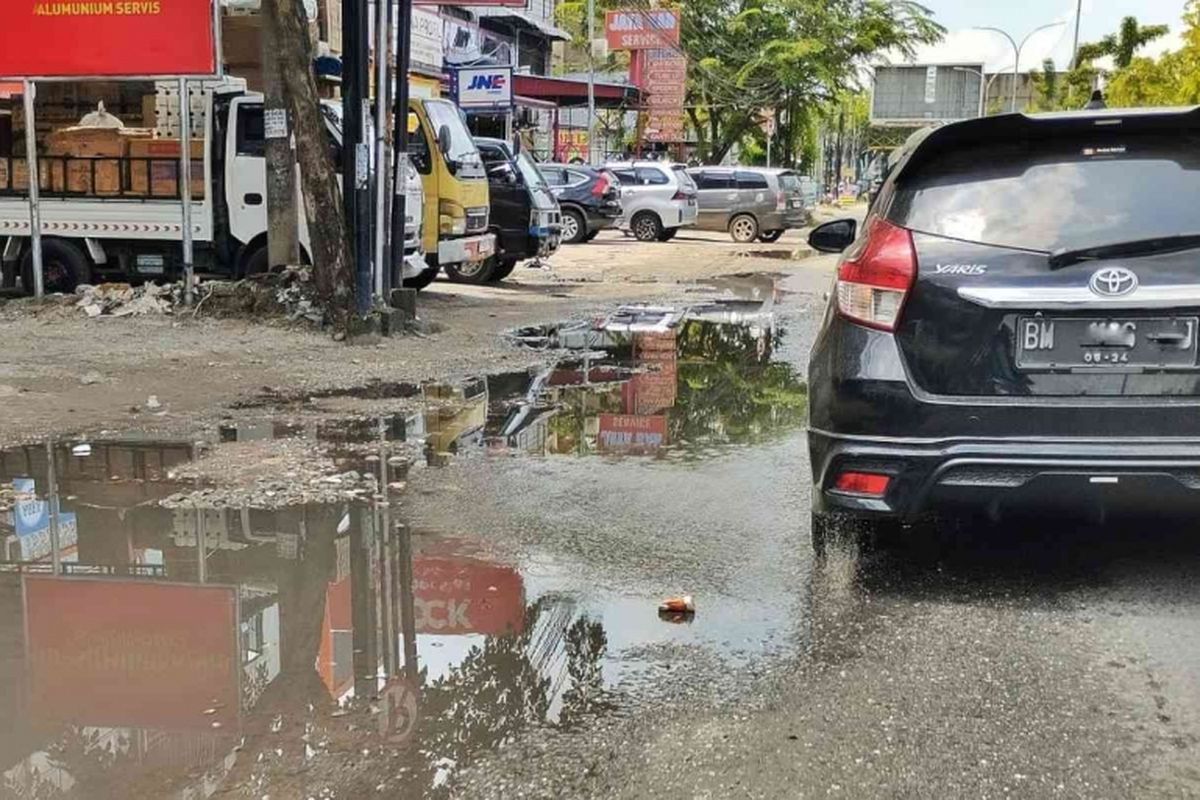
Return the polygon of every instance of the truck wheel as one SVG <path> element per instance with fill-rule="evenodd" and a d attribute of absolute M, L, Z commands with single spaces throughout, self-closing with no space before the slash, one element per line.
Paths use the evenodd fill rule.
<path fill-rule="evenodd" d="M 573 209 L 564 209 L 562 213 L 562 241 L 567 244 L 577 244 L 585 241 L 587 234 L 586 221 L 581 213 Z"/>
<path fill-rule="evenodd" d="M 759 236 L 759 227 L 757 222 L 753 216 L 743 214 L 734 217 L 729 224 L 729 233 L 734 241 L 740 243 L 749 243 L 754 241 Z"/>
<path fill-rule="evenodd" d="M 60 239 L 45 239 L 42 244 L 43 286 L 45 293 L 73 293 L 77 286 L 91 283 L 92 277 L 90 265 L 84 253 L 72 242 Z M 28 295 L 34 293 L 34 273 L 32 249 L 28 249 L 21 261 L 21 275 L 23 287 Z"/>
<path fill-rule="evenodd" d="M 765 231 L 758 236 L 760 242 L 767 243 L 774 243 L 786 232 L 782 229 L 777 230 Z"/>
<path fill-rule="evenodd" d="M 447 276 L 452 282 L 476 285 L 488 283 L 491 278 L 495 263 L 491 258 L 477 262 L 465 262 L 458 264 L 448 264 L 444 266 Z"/>
<path fill-rule="evenodd" d="M 654 212 L 645 211 L 637 213 L 632 219 L 630 227 L 633 234 L 640 242 L 653 242 L 658 240 L 663 231 L 663 227 L 660 219 Z"/>
<path fill-rule="evenodd" d="M 252 252 L 245 259 L 241 271 L 240 278 L 245 278 L 264 273 L 268 271 L 268 263 L 269 254 L 267 245 L 263 244 Z"/>
<path fill-rule="evenodd" d="M 515 259 L 505 259 L 497 262 L 492 272 L 490 279 L 490 283 L 498 283 L 510 276 L 517 266 L 518 261 Z"/>
<path fill-rule="evenodd" d="M 406 279 L 402 281 L 402 287 L 408 289 L 413 289 L 419 291 L 428 287 L 435 279 L 440 271 L 440 266 L 435 264 L 414 278 Z"/>

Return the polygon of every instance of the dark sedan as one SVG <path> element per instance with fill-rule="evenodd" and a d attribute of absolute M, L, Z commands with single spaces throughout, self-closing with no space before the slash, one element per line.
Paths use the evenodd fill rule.
<path fill-rule="evenodd" d="M 809 239 L 817 250 L 843 253 L 831 304 L 810 362 L 810 450 L 814 479 L 813 543 L 820 549 L 833 533 L 904 533 L 898 523 L 953 510 L 997 516 L 1033 510 L 1102 519 L 1119 511 L 1176 513 L 1200 511 L 1200 276 L 1198 272 L 1200 187 L 1200 109 L 993 116 L 937 128 L 912 145 L 889 173 L 863 226 L 847 219 L 820 226 Z"/>
<path fill-rule="evenodd" d="M 538 165 L 547 183 L 558 200 L 562 211 L 562 242 L 574 244 L 589 241 L 602 230 L 612 228 L 622 213 L 620 181 L 610 171 L 582 165 L 570 164 L 543 163 Z"/>

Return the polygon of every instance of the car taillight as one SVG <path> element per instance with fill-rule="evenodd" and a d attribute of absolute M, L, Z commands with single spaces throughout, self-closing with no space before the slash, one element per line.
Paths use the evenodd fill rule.
<path fill-rule="evenodd" d="M 675 194 L 672 199 L 676 201 L 686 201 L 690 195 L 683 190 L 679 189 Z"/>
<path fill-rule="evenodd" d="M 786 194 L 778 191 L 776 201 L 776 211 L 785 211 L 787 208 L 787 198 Z"/>
<path fill-rule="evenodd" d="M 864 496 L 881 497 L 886 493 L 891 480 L 891 475 L 875 473 L 848 471 L 838 475 L 834 487 L 836 491 Z"/>
<path fill-rule="evenodd" d="M 894 331 L 908 292 L 914 283 L 916 275 L 916 255 L 911 233 L 881 218 L 876 218 L 870 222 L 866 238 L 845 255 L 838 268 L 837 281 L 837 308 L 842 315 L 860 324 L 887 331 Z"/>
<path fill-rule="evenodd" d="M 600 174 L 590 191 L 592 195 L 598 198 L 603 197 L 609 188 L 609 182 L 606 176 Z"/>

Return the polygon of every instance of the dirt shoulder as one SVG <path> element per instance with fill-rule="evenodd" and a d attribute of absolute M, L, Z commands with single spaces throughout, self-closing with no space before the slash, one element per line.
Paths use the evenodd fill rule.
<path fill-rule="evenodd" d="M 827 268 L 823 259 L 808 259 L 802 232 L 794 231 L 775 244 L 735 245 L 723 234 L 690 232 L 669 243 L 642 244 L 611 231 L 587 245 L 562 248 L 542 269 L 519 267 L 510 280 L 498 286 L 468 287 L 439 281 L 420 295 L 420 314 L 439 331 L 426 337 L 409 336 L 357 344 L 335 343 L 327 334 L 281 325 L 187 315 L 88 319 L 79 309 L 60 303 L 34 308 L 23 302 L 0 305 L 4 355 L 0 368 L 0 445 L 35 439 L 48 433 L 136 427 L 154 433 L 183 434 L 219 419 L 233 404 L 267 390 L 289 393 L 356 386 L 374 380 L 415 382 L 526 367 L 542 360 L 539 354 L 511 347 L 500 334 L 515 327 L 601 313 L 622 302 L 675 300 L 726 290 L 703 283 L 710 278 L 743 273 L 794 273 Z M 814 288 L 828 279 L 814 274 Z"/>

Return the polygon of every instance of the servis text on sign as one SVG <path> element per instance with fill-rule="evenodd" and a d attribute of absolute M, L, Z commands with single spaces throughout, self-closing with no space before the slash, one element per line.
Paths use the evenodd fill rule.
<path fill-rule="evenodd" d="M 94 78 L 204 76 L 217 73 L 217 59 L 213 0 L 6 0 L 4 18 L 0 28 L 0 76 L 14 78 Z"/>

